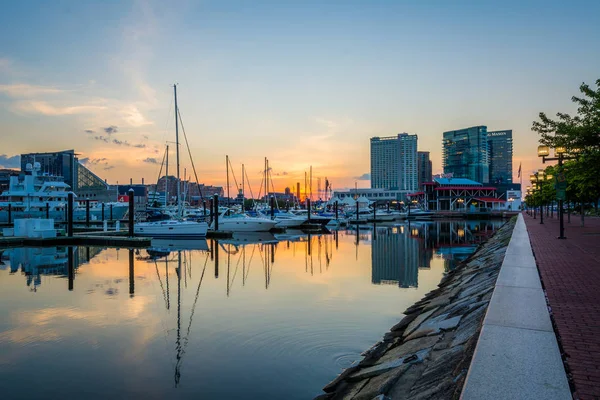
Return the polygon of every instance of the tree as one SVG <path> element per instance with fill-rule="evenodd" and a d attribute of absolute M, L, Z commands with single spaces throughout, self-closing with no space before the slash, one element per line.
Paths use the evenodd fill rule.
<path fill-rule="evenodd" d="M 563 171 L 567 178 L 568 185 L 567 194 L 570 200 L 582 203 L 593 202 L 597 212 L 598 202 L 600 198 L 600 78 L 596 82 L 596 90 L 584 83 L 580 86 L 581 97 L 573 96 L 572 101 L 577 104 L 577 115 L 573 116 L 565 113 L 557 113 L 557 119 L 551 119 L 543 111 L 539 115 L 539 121 L 533 121 L 532 130 L 540 135 L 539 143 L 553 148 L 564 147 L 569 154 L 577 155 L 577 159 L 564 164 Z M 561 172 L 556 169 L 556 173 Z"/>

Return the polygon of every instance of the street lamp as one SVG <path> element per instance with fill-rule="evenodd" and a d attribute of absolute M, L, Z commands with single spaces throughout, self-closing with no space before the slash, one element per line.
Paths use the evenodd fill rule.
<path fill-rule="evenodd" d="M 543 218 L 544 214 L 543 205 L 543 185 L 540 183 L 542 179 L 543 181 L 544 171 L 538 171 L 529 177 L 532 178 L 532 183 L 535 183 L 535 188 L 539 191 L 540 201 L 540 224 L 544 224 Z M 541 179 L 540 177 L 541 174 Z"/>
<path fill-rule="evenodd" d="M 459 212 L 461 208 L 462 209 L 464 201 L 464 199 L 460 198 L 458 200 L 457 198 L 457 203 L 459 203 Z"/>
<path fill-rule="evenodd" d="M 567 149 L 563 146 L 557 146 L 555 149 L 555 157 L 551 158 L 549 157 L 549 147 L 541 145 L 538 148 L 538 157 L 541 157 L 544 164 L 547 161 L 558 161 L 558 170 L 556 174 L 556 185 L 559 211 L 559 234 L 558 239 L 567 239 L 564 235 L 564 218 L 563 202 L 566 196 L 566 180 L 562 168 L 564 160 L 569 160 L 577 158 L 577 155 L 581 150 L 577 148 L 572 149 L 571 152 L 577 154 L 575 155 L 571 155 L 567 154 Z"/>

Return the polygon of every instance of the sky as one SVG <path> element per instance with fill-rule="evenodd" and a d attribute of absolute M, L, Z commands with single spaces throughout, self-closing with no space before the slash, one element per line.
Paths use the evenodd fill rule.
<path fill-rule="evenodd" d="M 600 1 L 443 1 L 309 1 L 34 1 L 4 2 L 0 17 L 0 167 L 15 167 L 20 153 L 75 149 L 90 169 L 109 182 L 156 182 L 167 143 L 170 147 L 169 174 L 176 169 L 173 83 L 177 84 L 179 110 L 200 183 L 225 185 L 225 156 L 229 155 L 238 183 L 244 163 L 254 192 L 259 188 L 265 157 L 269 158 L 276 190 L 295 186 L 313 166 L 313 192 L 318 178 L 329 180 L 334 189 L 369 186 L 369 137 L 417 133 L 419 150 L 431 152 L 434 173 L 441 173 L 441 132 L 483 124 L 490 130 L 514 130 L 514 181 L 520 163 L 525 177 L 542 166 L 536 156 L 537 136 L 530 128 L 539 113 L 575 112 L 571 99 L 582 82 L 592 83 L 600 77 Z M 180 125 L 181 175 L 193 172 Z"/>

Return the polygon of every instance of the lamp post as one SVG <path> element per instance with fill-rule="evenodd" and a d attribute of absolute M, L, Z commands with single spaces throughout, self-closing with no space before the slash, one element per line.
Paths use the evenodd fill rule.
<path fill-rule="evenodd" d="M 544 171 L 538 171 L 531 175 L 530 178 L 532 183 L 539 194 L 540 202 L 539 206 L 540 208 L 540 224 L 544 224 L 544 220 L 543 219 L 544 215 L 543 202 L 543 185 L 540 183 L 543 181 Z"/>
<path fill-rule="evenodd" d="M 547 161 L 558 161 L 558 170 L 556 174 L 556 185 L 558 201 L 559 233 L 558 239 L 567 239 L 564 235 L 564 217 L 563 202 L 565 197 L 566 185 L 566 180 L 562 171 L 563 161 L 577 158 L 577 156 L 567 154 L 567 150 L 565 147 L 561 146 L 555 148 L 555 157 L 549 157 L 549 147 L 541 145 L 538 148 L 538 157 L 541 157 L 544 164 Z M 581 149 L 573 149 L 573 153 L 579 153 Z"/>

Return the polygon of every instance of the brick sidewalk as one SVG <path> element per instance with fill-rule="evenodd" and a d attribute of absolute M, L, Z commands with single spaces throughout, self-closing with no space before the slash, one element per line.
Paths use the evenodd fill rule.
<path fill-rule="evenodd" d="M 575 386 L 574 399 L 593 399 L 600 398 L 600 218 L 586 218 L 585 227 L 580 227 L 580 218 L 572 215 L 570 225 L 565 214 L 565 232 L 566 240 L 558 240 L 559 226 L 556 214 L 554 219 L 544 217 L 544 225 L 540 224 L 539 215 L 535 219 L 523 213 L 532 247 L 559 337 L 559 342 L 562 346 L 570 374 Z"/>

